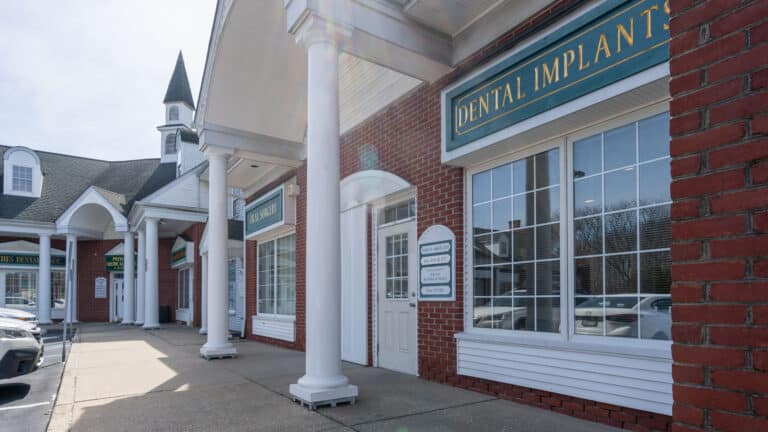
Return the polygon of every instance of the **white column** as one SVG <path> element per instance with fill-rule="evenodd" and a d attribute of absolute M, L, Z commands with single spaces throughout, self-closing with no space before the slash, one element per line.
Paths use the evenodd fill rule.
<path fill-rule="evenodd" d="M 123 271 L 124 275 L 123 302 L 123 320 L 121 324 L 128 325 L 134 323 L 134 250 L 134 234 L 129 231 L 124 234 L 124 267 Z"/>
<path fill-rule="evenodd" d="M 341 351 L 341 322 L 340 203 L 340 165 L 337 37 L 341 36 L 341 29 L 311 16 L 300 31 L 299 40 L 308 48 L 308 93 L 306 245 L 306 373 L 296 384 L 290 384 L 290 392 L 292 396 L 314 405 L 335 401 L 357 398 L 358 388 L 348 383 L 347 377 L 342 374 Z"/>
<path fill-rule="evenodd" d="M 51 245 L 51 236 L 48 234 L 40 234 L 39 239 L 39 262 L 37 306 L 38 304 L 38 319 L 40 324 L 51 324 L 51 255 L 50 251 Z"/>
<path fill-rule="evenodd" d="M 154 218 L 145 218 L 145 256 L 146 262 L 145 285 L 145 311 L 143 329 L 155 329 L 160 327 L 159 320 L 158 263 L 159 258 L 158 251 L 158 219 Z"/>
<path fill-rule="evenodd" d="M 136 279 L 137 283 L 136 292 L 136 315 L 134 325 L 144 325 L 145 305 L 145 280 L 146 264 L 145 241 L 145 233 L 143 229 L 137 231 L 138 240 L 137 243 L 138 254 L 137 259 L 137 272 Z"/>
<path fill-rule="evenodd" d="M 77 236 L 69 233 L 66 237 L 66 266 L 66 282 L 69 293 L 69 298 L 65 300 L 66 314 L 66 321 L 72 323 L 77 323 L 77 289 L 78 285 L 77 278 Z"/>
<path fill-rule="evenodd" d="M 208 238 L 207 311 L 207 340 L 200 350 L 201 356 L 208 359 L 234 356 L 237 352 L 234 346 L 228 340 L 227 263 L 227 243 L 228 239 L 227 224 L 227 203 L 228 199 L 226 171 L 228 154 L 223 150 L 209 146 L 206 150 L 206 156 L 209 162 L 209 199 Z"/>
<path fill-rule="evenodd" d="M 207 306 L 208 302 L 207 293 L 208 257 L 207 253 L 201 256 L 201 327 L 199 331 L 200 334 L 203 335 L 207 334 Z"/>

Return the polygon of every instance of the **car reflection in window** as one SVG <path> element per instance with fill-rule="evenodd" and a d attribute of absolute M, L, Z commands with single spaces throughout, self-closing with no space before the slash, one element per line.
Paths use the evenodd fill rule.
<path fill-rule="evenodd" d="M 578 304 L 575 309 L 575 330 L 577 334 L 598 335 L 665 340 L 670 340 L 671 316 L 671 299 L 667 296 L 649 296 L 645 297 L 627 296 L 618 297 L 592 298 Z"/>

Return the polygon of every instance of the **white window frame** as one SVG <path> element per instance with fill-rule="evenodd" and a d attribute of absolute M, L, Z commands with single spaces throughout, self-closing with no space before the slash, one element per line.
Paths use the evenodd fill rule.
<path fill-rule="evenodd" d="M 548 346 L 583 351 L 665 359 L 671 359 L 671 340 L 660 340 L 575 334 L 573 302 L 574 279 L 572 274 L 573 248 L 572 238 L 573 234 L 573 175 L 572 171 L 573 143 L 581 139 L 669 111 L 669 106 L 667 101 L 629 112 L 529 146 L 520 150 L 470 167 L 465 170 L 464 183 L 465 196 L 464 269 L 465 274 L 464 333 L 477 340 L 544 347 Z M 554 148 L 560 148 L 560 180 L 561 194 L 560 198 L 561 218 L 560 223 L 561 313 L 561 327 L 559 333 L 542 333 L 533 331 L 475 328 L 473 323 L 474 293 L 473 285 L 474 279 L 472 176 L 477 173 Z"/>
<path fill-rule="evenodd" d="M 34 168 L 24 165 L 12 165 L 11 179 L 12 191 L 17 192 L 28 194 L 33 193 L 34 189 Z M 22 186 L 22 184 L 26 185 L 28 182 L 29 190 L 25 189 L 17 188 L 17 184 Z M 25 174 L 28 172 L 30 178 L 26 178 Z M 19 176 L 17 176 L 17 169 L 19 172 Z"/>
<path fill-rule="evenodd" d="M 238 266 L 238 262 L 239 258 L 235 257 L 231 257 L 227 259 L 227 276 L 228 310 L 228 315 L 232 316 L 236 315 L 237 311 L 238 279 L 237 281 Z M 231 266 L 235 267 L 234 268 L 234 278 L 230 279 L 231 273 L 230 275 Z M 232 306 L 230 309 L 230 300 L 234 300 Z"/>
<path fill-rule="evenodd" d="M 178 268 L 177 285 L 177 310 L 187 310 L 191 309 L 192 303 L 190 299 L 191 292 L 192 288 L 191 277 L 192 279 L 192 267 L 190 266 Z M 182 280 L 185 280 L 186 290 L 186 296 L 185 300 L 187 304 L 186 307 L 182 307 L 181 304 L 182 297 L 180 292 L 181 286 L 178 286 Z"/>
<path fill-rule="evenodd" d="M 274 257 L 276 270 L 276 265 L 277 255 L 276 242 L 281 239 L 293 235 L 294 237 L 294 251 L 296 251 L 296 234 L 294 230 L 286 233 L 281 233 L 262 237 L 257 240 L 256 251 L 256 269 L 255 269 L 257 277 L 256 292 L 256 312 L 255 316 L 261 319 L 272 319 L 282 321 L 286 320 L 295 321 L 296 314 L 294 306 L 294 314 L 264 313 L 259 311 L 259 303 L 258 292 L 259 290 L 258 277 L 260 270 L 260 248 L 264 243 L 275 242 L 275 252 Z M 272 288 L 276 290 L 276 272 L 273 272 L 272 276 L 273 282 Z M 275 294 L 274 301 L 274 310 L 277 311 L 277 298 Z M 298 266 L 296 266 L 294 271 L 298 273 Z M 296 304 L 296 298 L 294 298 L 294 305 Z"/>

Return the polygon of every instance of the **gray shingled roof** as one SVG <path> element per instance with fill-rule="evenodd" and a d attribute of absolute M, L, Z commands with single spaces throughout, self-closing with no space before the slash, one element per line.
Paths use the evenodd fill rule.
<path fill-rule="evenodd" d="M 195 107 L 188 79 L 182 54 L 180 50 L 177 61 L 164 98 L 163 103 L 174 102 L 184 102 L 194 109 Z"/>
<path fill-rule="evenodd" d="M 13 219 L 44 222 L 54 222 L 89 186 L 96 186 L 99 193 L 127 215 L 135 201 L 143 198 L 175 179 L 176 164 L 160 164 L 160 159 L 147 159 L 113 162 L 39 151 L 35 151 L 41 162 L 41 167 L 44 177 L 41 198 L 29 198 L 0 194 L 0 219 Z M 10 147 L 0 145 L 0 159 Z M 0 184 L 2 184 L 3 168 L 0 163 Z"/>

